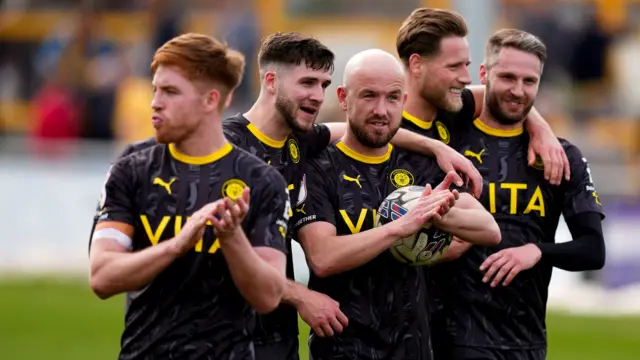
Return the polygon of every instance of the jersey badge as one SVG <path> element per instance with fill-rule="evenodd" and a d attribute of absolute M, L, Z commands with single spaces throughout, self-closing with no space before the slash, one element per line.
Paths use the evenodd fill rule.
<path fill-rule="evenodd" d="M 438 134 L 441 140 L 444 144 L 449 144 L 450 140 L 450 134 L 448 130 L 445 125 L 441 122 L 440 121 L 436 121 L 435 123 Z"/>
<path fill-rule="evenodd" d="M 288 147 L 291 158 L 294 163 L 299 163 L 300 159 L 300 152 L 299 147 L 295 139 L 289 139 L 288 142 Z"/>
<path fill-rule="evenodd" d="M 222 197 L 228 197 L 233 200 L 242 195 L 242 191 L 247 186 L 242 180 L 236 179 L 229 179 L 223 183 L 222 190 Z"/>
<path fill-rule="evenodd" d="M 390 175 L 390 179 L 393 186 L 397 188 L 401 188 L 406 186 L 410 186 L 414 184 L 414 176 L 408 171 L 404 169 L 397 169 L 392 171 Z"/>
<path fill-rule="evenodd" d="M 536 158 L 533 164 L 532 163 L 532 167 L 538 170 L 544 170 L 544 165 L 543 161 L 540 156 L 536 156 Z"/>

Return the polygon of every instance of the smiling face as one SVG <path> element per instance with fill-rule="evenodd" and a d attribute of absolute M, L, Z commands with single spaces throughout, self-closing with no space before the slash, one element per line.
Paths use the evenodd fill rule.
<path fill-rule="evenodd" d="M 402 117 L 402 111 L 406 96 L 404 89 L 404 75 L 402 67 L 391 55 L 377 52 L 371 52 L 366 54 L 359 63 L 345 72 L 345 87 L 338 87 L 338 99 L 343 110 L 346 111 L 348 124 L 350 130 L 362 145 L 372 148 L 379 148 L 387 145 L 399 129 Z"/>
<path fill-rule="evenodd" d="M 449 112 L 456 113 L 460 111 L 463 105 L 461 95 L 463 89 L 471 83 L 470 73 L 468 68 L 470 63 L 470 54 L 469 45 L 465 37 L 450 36 L 442 39 L 440 43 L 440 50 L 437 54 L 427 57 L 421 57 L 423 69 L 419 80 L 420 96 L 435 107 Z"/>
<path fill-rule="evenodd" d="M 275 76 L 276 82 L 276 87 L 275 106 L 277 110 L 284 119 L 286 123 L 293 131 L 306 132 L 311 130 L 315 122 L 321 106 L 324 101 L 326 88 L 331 84 L 331 76 L 329 71 L 311 69 L 304 64 L 293 67 L 286 67 L 276 72 Z"/>
<path fill-rule="evenodd" d="M 490 63 L 481 67 L 480 74 L 481 80 L 486 86 L 485 105 L 493 118 L 503 125 L 514 125 L 523 121 L 533 106 L 538 90 L 542 69 L 542 63 L 536 55 L 509 47 L 504 47 Z"/>

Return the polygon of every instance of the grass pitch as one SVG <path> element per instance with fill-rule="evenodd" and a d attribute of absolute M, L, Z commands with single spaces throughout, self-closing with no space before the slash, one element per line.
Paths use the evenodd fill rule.
<path fill-rule="evenodd" d="M 118 352 L 120 335 L 123 325 L 124 300 L 121 296 L 102 302 L 92 294 L 85 280 L 50 278 L 19 277 L 0 280 L 0 358 L 8 360 L 20 360 L 41 359 L 55 360 L 116 359 Z M 607 359 L 626 360 L 637 359 L 640 354 L 640 317 L 609 318 L 605 317 L 578 317 L 552 313 L 548 317 L 549 347 L 548 360 L 584 360 Z M 301 359 L 307 360 L 306 340 L 309 329 L 301 321 Z"/>

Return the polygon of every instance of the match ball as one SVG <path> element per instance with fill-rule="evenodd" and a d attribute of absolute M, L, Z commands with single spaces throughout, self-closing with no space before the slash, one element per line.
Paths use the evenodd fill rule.
<path fill-rule="evenodd" d="M 452 239 L 451 235 L 429 224 L 425 224 L 417 233 L 400 239 L 395 242 L 389 250 L 395 259 L 403 263 L 413 266 L 429 266 L 439 259 L 449 247 Z M 387 196 L 378 209 L 378 214 L 376 220 L 376 227 L 383 226 L 401 217 L 411 210 L 417 203 L 425 188 L 421 186 L 408 186 L 396 190 Z"/>

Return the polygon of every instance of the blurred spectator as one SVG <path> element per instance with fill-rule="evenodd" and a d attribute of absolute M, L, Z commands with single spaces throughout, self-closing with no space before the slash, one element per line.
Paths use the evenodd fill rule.
<path fill-rule="evenodd" d="M 75 100 L 72 92 L 65 86 L 61 76 L 54 74 L 37 93 L 32 102 L 34 123 L 31 129 L 31 136 L 37 139 L 64 139 L 77 138 L 80 134 L 80 113 L 78 104 Z"/>
<path fill-rule="evenodd" d="M 123 78 L 123 58 L 117 46 L 102 36 L 102 26 L 99 16 L 91 12 L 85 12 L 80 21 L 78 38 L 83 45 L 86 62 L 84 76 L 86 80 L 84 91 L 84 103 L 85 137 L 105 140 L 113 138 L 113 134 L 111 125 L 114 111 L 116 89 L 119 83 Z"/>
<path fill-rule="evenodd" d="M 255 80 L 257 77 L 257 56 L 260 40 L 260 30 L 258 24 L 258 18 L 254 8 L 252 2 L 248 0 L 220 0 L 216 5 L 218 16 L 221 20 L 214 31 L 229 44 L 228 45 L 244 54 L 246 63 L 245 72 L 242 81 L 236 90 L 228 113 L 242 112 L 248 110 L 256 97 L 256 85 Z"/>

